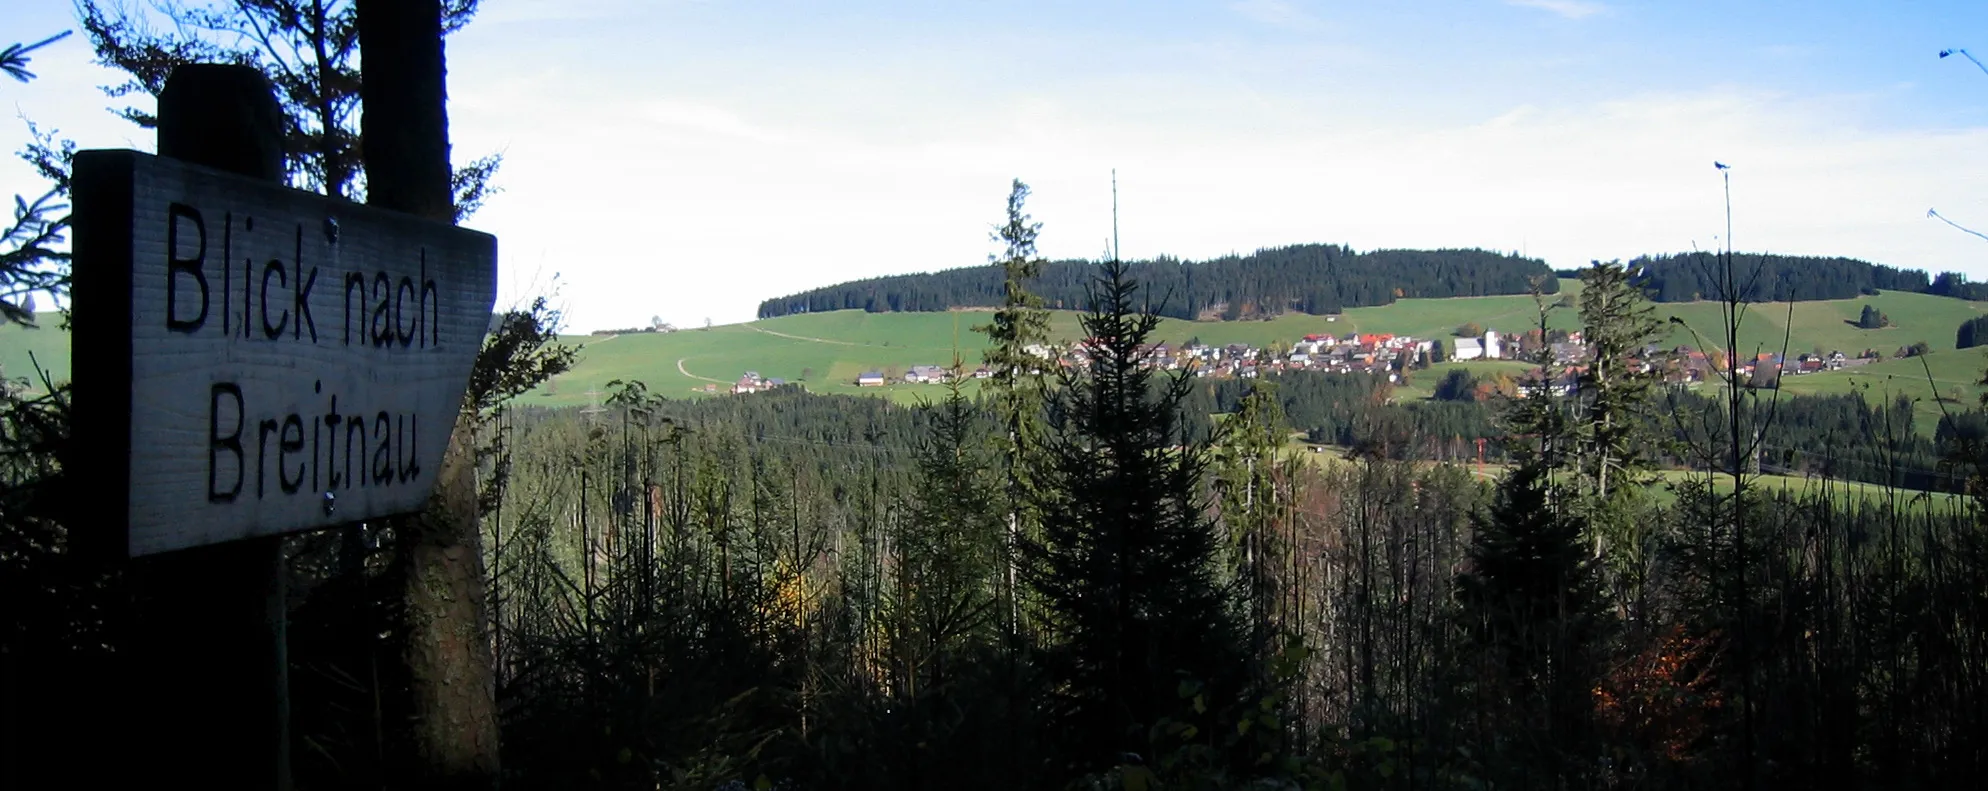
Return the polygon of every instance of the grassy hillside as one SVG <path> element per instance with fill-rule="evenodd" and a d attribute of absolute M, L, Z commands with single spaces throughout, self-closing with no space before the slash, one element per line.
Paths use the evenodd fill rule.
<path fill-rule="evenodd" d="M 992 317 L 988 310 L 870 314 L 851 311 L 798 315 L 662 335 L 574 336 L 566 340 L 582 349 L 580 366 L 528 399 L 543 404 L 586 404 L 613 379 L 639 379 L 660 394 L 686 397 L 713 383 L 723 392 L 747 370 L 800 383 L 820 392 L 859 392 L 854 378 L 866 369 L 899 372 L 916 364 L 948 365 L 956 348 L 968 367 L 978 366 L 985 338 L 972 330 Z M 1977 382 L 1988 361 L 1982 352 L 1952 349 L 1957 325 L 1988 310 L 1988 304 L 1914 293 L 1888 292 L 1852 300 L 1796 303 L 1791 315 L 1785 302 L 1749 306 L 1741 335 L 1741 353 L 1781 350 L 1786 332 L 1789 352 L 1877 349 L 1889 357 L 1900 347 L 1924 340 L 1936 351 L 1924 360 L 1893 360 L 1843 372 L 1788 378 L 1785 388 L 1792 393 L 1867 391 L 1873 398 L 1901 394 L 1920 399 L 1921 429 L 1930 430 L 1944 398 L 1949 406 L 1974 404 L 1984 389 Z M 1447 337 L 1456 326 L 1469 322 L 1508 333 L 1520 333 L 1537 321 L 1533 300 L 1525 295 L 1401 301 L 1393 305 L 1351 309 L 1338 318 L 1291 314 L 1264 321 L 1214 322 L 1162 321 L 1158 339 L 1178 343 L 1194 338 L 1213 344 L 1290 342 L 1310 333 L 1368 332 Z M 26 376 L 30 351 L 60 377 L 66 377 L 70 361 L 67 340 L 51 314 L 39 330 L 0 326 L 0 362 L 9 378 Z M 1659 318 L 1678 317 L 1665 343 L 1712 346 L 1719 337 L 1719 305 L 1708 303 L 1657 304 Z M 937 385 L 898 385 L 861 391 L 909 401 L 939 397 Z M 1077 312 L 1054 312 L 1052 333 L 1064 342 L 1082 337 Z M 1853 325 L 1866 302 L 1889 315 L 1896 326 L 1874 331 Z M 1440 369 L 1416 375 L 1404 396 L 1425 395 L 1443 373 Z M 1575 329 L 1578 317 L 1571 307 L 1555 311 L 1551 324 L 1557 328 Z M 1511 363 L 1472 363 L 1460 365 L 1480 373 L 1524 367 Z M 1577 297 L 1579 281 L 1562 280 L 1563 296 Z"/>
<path fill-rule="evenodd" d="M 8 380 L 28 380 L 34 389 L 41 390 L 34 363 L 37 362 L 57 380 L 67 379 L 71 368 L 71 353 L 67 333 L 57 329 L 62 321 L 59 313 L 38 314 L 38 327 L 26 328 L 7 322 L 0 322 L 0 370 Z"/>
<path fill-rule="evenodd" d="M 697 395 L 707 383 L 726 393 L 745 371 L 802 383 L 815 392 L 856 392 L 856 375 L 869 370 L 903 371 L 915 364 L 951 364 L 952 354 L 948 314 L 912 314 L 926 319 L 918 322 L 866 322 L 863 318 L 884 318 L 852 312 L 793 317 L 665 334 L 636 334 L 613 337 L 573 336 L 562 340 L 580 348 L 581 364 L 528 398 L 531 402 L 558 405 L 591 403 L 590 389 L 605 393 L 608 381 L 641 379 L 653 392 L 674 398 Z M 940 396 L 939 386 L 900 385 L 866 389 L 903 400 Z M 969 367 L 979 365 L 978 346 L 962 353 Z M 962 329 L 962 343 L 972 343 L 979 338 Z M 901 332 L 910 343 L 890 339 L 893 329 Z"/>
<path fill-rule="evenodd" d="M 1435 387 L 1450 370 L 1466 370 L 1481 380 L 1490 380 L 1501 374 L 1516 379 L 1536 366 L 1525 362 L 1505 360 L 1474 360 L 1469 361 L 1437 363 L 1424 370 L 1411 372 L 1406 382 L 1394 390 L 1396 398 L 1432 398 Z"/>
<path fill-rule="evenodd" d="M 1791 316 L 1788 303 L 1762 303 L 1748 306 L 1738 344 L 1742 353 L 1780 350 L 1784 335 L 1790 336 L 1789 353 L 1840 350 L 1852 355 L 1866 348 L 1876 348 L 1889 358 L 1898 348 L 1923 340 L 1935 350 L 1954 350 L 1955 331 L 1961 323 L 1988 311 L 1988 304 L 1907 292 L 1888 292 L 1851 300 L 1795 303 Z M 1658 316 L 1677 316 L 1704 338 L 1703 346 L 1715 346 L 1722 337 L 1718 304 L 1701 302 L 1657 304 Z M 1859 329 L 1855 324 L 1865 303 L 1887 314 L 1896 326 L 1874 330 Z M 1692 333 L 1680 327 L 1671 334 L 1674 343 L 1692 343 Z"/>

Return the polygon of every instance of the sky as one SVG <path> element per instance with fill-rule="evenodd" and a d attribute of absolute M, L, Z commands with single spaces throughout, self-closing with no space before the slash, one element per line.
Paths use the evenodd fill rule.
<path fill-rule="evenodd" d="M 1988 280 L 1988 242 L 1926 216 L 1929 208 L 1962 225 L 1988 232 L 1988 72 L 1942 49 L 1972 47 L 1988 61 L 1988 3 L 1722 0 L 1351 0 L 776 2 L 737 0 L 488 0 L 475 20 L 447 42 L 452 145 L 458 163 L 501 151 L 500 193 L 465 224 L 499 237 L 501 306 L 551 294 L 573 332 L 647 324 L 654 317 L 685 327 L 750 320 L 762 299 L 852 279 L 986 264 L 1012 179 L 1027 181 L 1045 257 L 1098 259 L 1113 238 L 1113 174 L 1116 170 L 1118 251 L 1127 259 L 1167 255 L 1193 260 L 1313 241 L 1376 248 L 1479 248 L 1533 255 L 1556 267 L 1725 246 L 1725 192 L 1715 160 L 1730 165 L 1732 244 L 1741 251 L 1843 256 Z M 152 148 L 151 136 L 107 112 L 122 103 L 98 89 L 122 79 L 96 64 L 80 32 L 34 54 L 32 84 L 0 79 L 0 102 L 88 148 Z M 28 42 L 77 25 L 68 0 L 9 0 L 0 11 L 0 40 Z M 31 170 L 0 162 L 0 194 L 40 194 Z M 28 137 L 22 120 L 0 118 L 0 145 L 14 149 Z"/>

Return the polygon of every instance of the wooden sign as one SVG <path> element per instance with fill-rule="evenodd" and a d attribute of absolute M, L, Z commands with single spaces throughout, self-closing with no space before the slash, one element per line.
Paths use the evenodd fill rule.
<path fill-rule="evenodd" d="M 76 155 L 74 171 L 74 386 L 84 505 L 91 516 L 72 540 L 135 556 L 250 537 L 311 529 L 421 510 L 434 483 L 495 301 L 495 239 L 488 235 L 132 151 L 86 151 Z"/>

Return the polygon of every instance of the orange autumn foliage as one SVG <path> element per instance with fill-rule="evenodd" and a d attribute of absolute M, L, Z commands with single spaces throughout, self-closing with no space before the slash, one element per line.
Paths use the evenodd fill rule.
<path fill-rule="evenodd" d="M 1628 743 L 1639 745 L 1655 757 L 1675 763 L 1692 760 L 1694 747 L 1706 733 L 1713 715 L 1725 702 L 1712 674 L 1716 636 L 1692 636 L 1678 625 L 1646 649 L 1614 666 L 1594 691 L 1598 720 Z"/>

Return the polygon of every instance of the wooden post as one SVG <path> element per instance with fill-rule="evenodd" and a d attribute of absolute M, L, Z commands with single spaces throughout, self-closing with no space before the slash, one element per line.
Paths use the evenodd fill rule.
<path fill-rule="evenodd" d="M 139 558 L 130 565 L 137 610 L 127 677 L 135 687 L 129 740 L 136 755 L 116 759 L 145 784 L 221 789 L 289 789 L 289 728 L 285 611 L 285 577 L 279 537 L 258 537 Z M 158 154 L 275 183 L 283 181 L 282 136 L 284 118 L 266 79 L 252 67 L 204 64 L 175 67 L 158 99 Z"/>
<path fill-rule="evenodd" d="M 400 704 L 409 726 L 402 780 L 429 788 L 495 788 L 499 767 L 494 668 L 485 626 L 472 413 L 467 405 L 459 418 L 426 513 L 397 523 L 396 575 L 402 588 L 402 646 L 410 686 Z M 443 222 L 455 220 L 446 109 L 441 0 L 360 0 L 357 5 L 361 56 L 364 63 L 362 133 L 369 203 Z"/>

